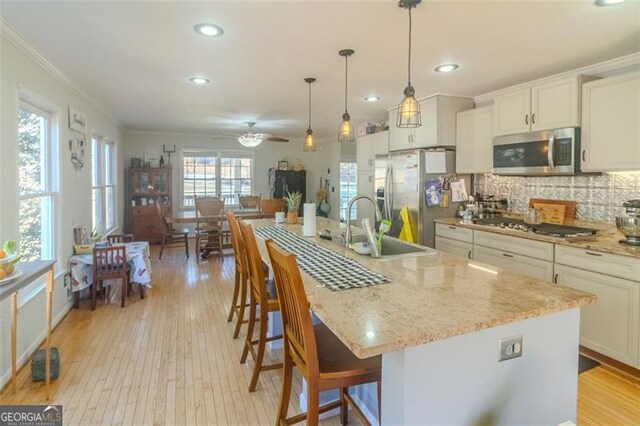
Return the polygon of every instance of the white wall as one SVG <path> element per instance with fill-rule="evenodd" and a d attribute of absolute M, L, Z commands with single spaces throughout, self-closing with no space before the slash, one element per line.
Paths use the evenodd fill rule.
<path fill-rule="evenodd" d="M 307 202 L 316 202 L 315 194 L 319 186 L 319 178 L 327 178 L 327 169 L 331 168 L 331 176 L 332 186 L 336 189 L 331 195 L 330 202 L 332 206 L 331 217 L 337 217 L 338 211 L 339 189 L 339 172 L 340 148 L 335 137 L 326 138 L 318 140 L 318 150 L 314 152 L 302 152 L 302 139 L 293 139 L 288 143 L 264 142 L 255 149 L 245 148 L 232 138 L 225 140 L 214 139 L 211 135 L 198 133 L 152 132 L 137 131 L 125 131 L 125 167 L 130 167 L 130 158 L 137 157 L 142 158 L 145 150 L 162 152 L 163 144 L 170 150 L 175 145 L 178 152 L 170 157 L 173 167 L 173 180 L 172 184 L 174 204 L 175 208 L 180 207 L 179 199 L 181 195 L 180 168 L 179 164 L 183 150 L 191 148 L 204 149 L 238 151 L 253 151 L 255 160 L 254 180 L 255 180 L 254 192 L 265 198 L 270 198 L 268 175 L 269 168 L 274 167 L 279 160 L 286 159 L 289 163 L 290 168 L 300 160 L 307 170 Z"/>
<path fill-rule="evenodd" d="M 116 142 L 118 161 L 121 168 L 123 155 L 122 143 L 123 137 L 120 127 L 108 115 L 77 88 L 57 69 L 8 27 L 0 25 L 2 33 L 0 40 L 0 206 L 0 241 L 18 239 L 17 148 L 17 112 L 19 88 L 25 88 L 45 100 L 57 110 L 59 171 L 59 194 L 57 206 L 58 226 L 56 233 L 57 250 L 56 285 L 53 297 L 54 305 L 54 319 L 59 320 L 71 306 L 64 283 L 63 276 L 73 249 L 73 224 L 84 225 L 91 228 L 91 159 L 90 144 L 85 157 L 85 167 L 80 171 L 76 171 L 71 164 L 69 151 L 68 106 L 72 105 L 87 115 L 89 129 Z M 32 295 L 19 294 L 18 347 L 19 361 L 26 360 L 45 335 L 45 299 L 44 290 Z M 10 307 L 8 299 L 0 303 L 0 386 L 6 382 L 10 374 Z M 123 182 L 118 181 L 117 194 L 118 225 L 122 220 Z"/>

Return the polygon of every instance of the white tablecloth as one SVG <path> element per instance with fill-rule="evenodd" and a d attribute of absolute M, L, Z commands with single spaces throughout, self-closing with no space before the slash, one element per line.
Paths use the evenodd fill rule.
<path fill-rule="evenodd" d="M 133 242 L 131 243 L 125 243 L 128 263 L 131 268 L 130 278 L 130 282 L 144 285 L 151 288 L 151 266 L 149 244 L 148 242 Z M 84 289 L 90 286 L 93 282 L 93 254 L 88 254 L 84 255 L 74 255 L 69 259 L 72 285 L 72 291 L 76 292 Z M 110 285 L 113 280 L 105 280 L 104 285 Z"/>

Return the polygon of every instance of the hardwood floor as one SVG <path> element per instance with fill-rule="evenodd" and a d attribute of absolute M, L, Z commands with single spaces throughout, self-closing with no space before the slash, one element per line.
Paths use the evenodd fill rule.
<path fill-rule="evenodd" d="M 239 361 L 244 339 L 232 340 L 232 326 L 226 320 L 232 290 L 234 269 L 232 257 L 212 258 L 197 264 L 193 256 L 187 261 L 179 248 L 166 250 L 162 261 L 157 261 L 158 247 L 153 248 L 153 287 L 142 301 L 136 294 L 127 300 L 126 308 L 121 309 L 118 303 L 100 304 L 94 312 L 89 311 L 87 302 L 83 302 L 80 310 L 72 310 L 53 333 L 53 346 L 59 347 L 62 363 L 60 379 L 52 382 L 52 394 L 56 403 L 64 406 L 64 424 L 273 424 L 280 391 L 280 371 L 262 372 L 256 392 L 250 394 L 247 390 L 253 366 L 251 362 L 241 366 Z M 640 424 L 640 384 L 599 367 L 579 376 L 578 423 L 583 424 Z M 27 365 L 19 372 L 18 391 L 14 396 L 8 387 L 0 395 L 0 404 L 45 403 L 44 385 L 31 383 L 30 369 Z M 268 362 L 279 360 L 279 353 L 267 352 Z M 322 422 L 328 425 L 340 424 L 337 416 Z M 289 414 L 297 414 L 297 404 L 293 397 Z M 299 379 L 293 393 L 299 393 Z"/>

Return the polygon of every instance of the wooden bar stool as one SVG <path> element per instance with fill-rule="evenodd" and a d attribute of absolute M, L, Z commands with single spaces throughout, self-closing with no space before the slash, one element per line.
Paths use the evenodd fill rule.
<path fill-rule="evenodd" d="M 280 212 L 284 211 L 284 199 L 265 199 L 260 201 L 260 216 L 264 218 L 273 218 L 276 212 Z"/>
<path fill-rule="evenodd" d="M 233 212 L 227 211 L 225 214 L 228 222 L 231 235 L 231 240 L 234 254 L 235 268 L 235 274 L 234 289 L 232 297 L 232 302 L 227 321 L 232 322 L 234 314 L 238 316 L 233 336 L 234 339 L 238 337 L 244 318 L 244 312 L 247 305 L 247 283 L 249 276 L 247 261 L 241 233 L 239 227 L 237 218 Z"/>
<path fill-rule="evenodd" d="M 373 382 L 378 382 L 378 415 L 380 419 L 381 373 L 381 356 L 359 359 L 323 324 L 314 326 L 309 311 L 309 306 L 295 255 L 283 252 L 270 239 L 266 243 L 274 274 L 280 303 L 283 326 L 284 356 L 283 381 L 280 405 L 276 424 L 285 425 L 307 420 L 307 425 L 318 425 L 318 414 L 340 407 L 341 422 L 344 426 L 348 421 L 348 403 L 352 406 L 355 415 L 365 424 L 370 424 L 359 407 L 355 403 L 348 392 L 348 387 Z M 307 392 L 307 412 L 287 419 L 292 380 L 292 373 L 294 364 L 308 383 Z M 319 395 L 321 391 L 340 388 L 340 400 L 319 407 Z"/>
<path fill-rule="evenodd" d="M 240 363 L 246 362 L 247 355 L 251 352 L 255 365 L 249 388 L 249 392 L 255 391 L 260 372 L 282 368 L 282 363 L 263 365 L 266 343 L 283 338 L 282 335 L 267 337 L 267 324 L 268 313 L 279 311 L 279 305 L 274 286 L 265 285 L 265 274 L 261 258 L 252 227 L 240 220 L 238 222 L 247 259 L 249 274 L 249 295 L 250 299 L 248 327 L 246 339 Z M 257 320 L 256 315 L 259 306 L 259 328 L 258 339 L 253 340 L 254 330 Z M 257 350 L 253 347 L 257 344 Z"/>

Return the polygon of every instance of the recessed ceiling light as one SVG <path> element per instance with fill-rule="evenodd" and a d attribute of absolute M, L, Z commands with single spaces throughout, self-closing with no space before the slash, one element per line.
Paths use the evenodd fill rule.
<path fill-rule="evenodd" d="M 194 26 L 194 30 L 199 34 L 205 36 L 212 37 L 216 37 L 221 36 L 224 32 L 222 28 L 216 25 L 206 23 L 202 23 Z"/>
<path fill-rule="evenodd" d="M 627 0 L 595 0 L 594 3 L 598 6 L 610 6 L 622 3 L 626 1 Z"/>
<path fill-rule="evenodd" d="M 438 72 L 443 73 L 447 73 L 451 72 L 455 70 L 460 67 L 456 64 L 443 64 L 435 68 L 435 71 Z"/>
<path fill-rule="evenodd" d="M 193 77 L 189 80 L 193 83 L 197 85 L 204 85 L 209 83 L 210 81 L 210 80 L 203 77 Z"/>
<path fill-rule="evenodd" d="M 376 102 L 380 100 L 381 98 L 381 96 L 373 95 L 369 96 L 366 96 L 364 99 L 365 101 L 370 102 Z"/>

